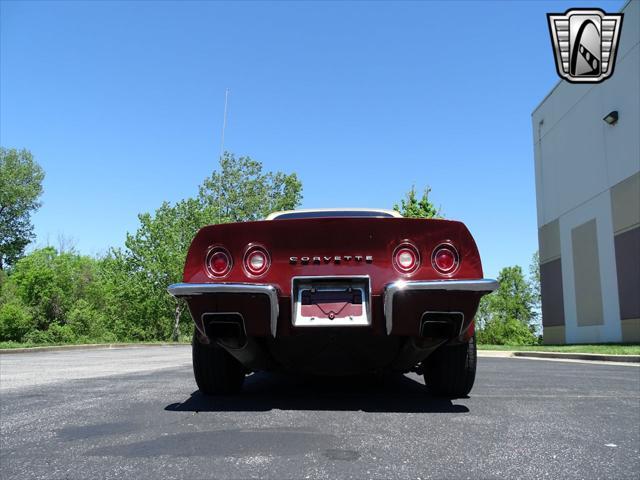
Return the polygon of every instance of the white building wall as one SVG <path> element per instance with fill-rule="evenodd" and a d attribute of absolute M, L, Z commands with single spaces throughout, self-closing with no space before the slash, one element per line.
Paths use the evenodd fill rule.
<path fill-rule="evenodd" d="M 533 122 L 536 174 L 538 221 L 539 226 L 546 224 L 638 171 L 640 154 L 640 1 L 632 0 L 623 11 L 625 15 L 614 75 L 601 84 L 591 85 L 570 84 L 561 80 L 533 114 Z M 601 119 L 612 110 L 619 110 L 620 121 L 614 128 L 608 125 Z"/>
<path fill-rule="evenodd" d="M 602 83 L 593 85 L 575 84 L 560 81 L 532 114 L 536 183 L 538 228 L 559 220 L 560 242 L 565 324 L 565 337 L 567 342 L 584 342 L 621 341 L 621 336 L 610 193 L 611 187 L 640 171 L 640 0 L 632 0 L 623 7 L 624 16 L 614 75 Z M 603 326 L 578 326 L 576 317 L 571 229 L 592 219 L 596 219 L 603 309 Z M 619 121 L 614 127 L 604 122 L 602 117 L 614 110 L 619 111 Z"/>

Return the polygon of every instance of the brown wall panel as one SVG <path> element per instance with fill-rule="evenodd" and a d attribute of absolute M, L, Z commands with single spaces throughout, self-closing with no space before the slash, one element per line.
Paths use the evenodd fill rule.
<path fill-rule="evenodd" d="M 559 326 L 548 326 L 544 327 L 543 336 L 543 343 L 547 345 L 562 344 L 566 343 L 565 330 L 565 325 Z"/>
<path fill-rule="evenodd" d="M 622 341 L 626 343 L 636 343 L 640 342 L 640 318 L 635 319 L 627 319 L 621 321 L 622 337 Z"/>
<path fill-rule="evenodd" d="M 551 326 L 565 325 L 563 295 L 561 259 L 557 259 L 540 265 L 541 292 L 542 300 L 542 318 L 544 327 Z"/>
<path fill-rule="evenodd" d="M 543 263 L 560 258 L 560 243 L 559 220 L 557 219 L 545 225 L 544 225 L 538 229 L 539 249 L 539 254 L 540 262 Z"/>
<path fill-rule="evenodd" d="M 631 319 L 640 318 L 640 227 L 632 229 L 618 235 L 614 236 L 619 302 L 621 319 Z"/>

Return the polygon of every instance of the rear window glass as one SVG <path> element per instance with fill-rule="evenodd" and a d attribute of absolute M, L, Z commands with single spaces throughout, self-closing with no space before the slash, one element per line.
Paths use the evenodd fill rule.
<path fill-rule="evenodd" d="M 275 219 L 291 219 L 314 218 L 350 217 L 365 217 L 388 218 L 393 218 L 393 215 L 385 212 L 377 211 L 359 211 L 345 210 L 343 211 L 323 211 L 301 212 L 295 212 L 285 213 L 274 218 Z"/>

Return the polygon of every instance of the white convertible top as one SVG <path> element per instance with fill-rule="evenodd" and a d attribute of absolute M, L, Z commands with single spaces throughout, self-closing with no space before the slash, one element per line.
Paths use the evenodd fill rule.
<path fill-rule="evenodd" d="M 395 210 L 383 209 L 359 208 L 330 208 L 328 209 L 303 209 L 282 211 L 274 212 L 267 216 L 265 220 L 286 219 L 315 218 L 348 217 L 357 217 L 402 218 L 401 214 Z"/>

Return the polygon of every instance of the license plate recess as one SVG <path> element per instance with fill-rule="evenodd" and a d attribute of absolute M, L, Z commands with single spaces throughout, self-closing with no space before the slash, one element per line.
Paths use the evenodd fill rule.
<path fill-rule="evenodd" d="M 360 277 L 297 277 L 292 280 L 292 296 L 293 308 L 292 317 L 293 325 L 297 327 L 332 327 L 367 326 L 371 324 L 370 305 L 370 280 L 368 276 Z"/>

